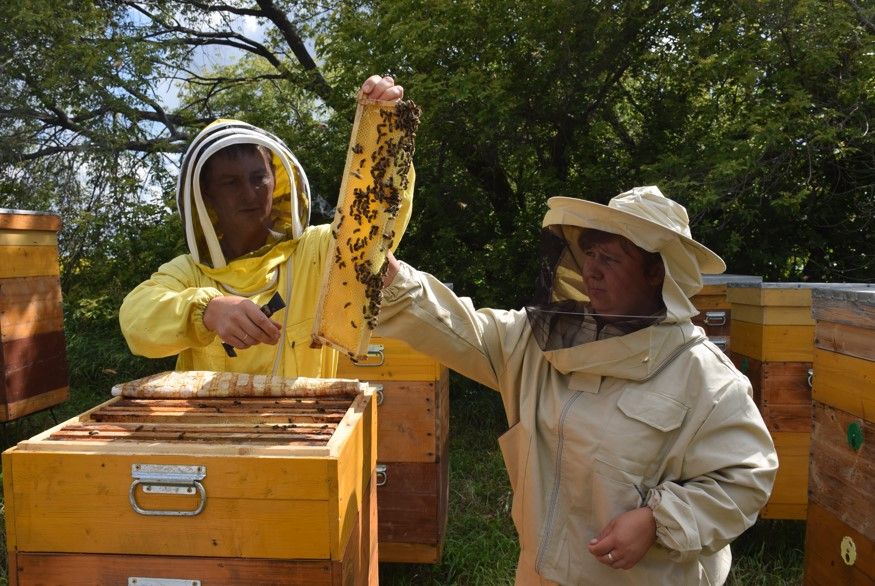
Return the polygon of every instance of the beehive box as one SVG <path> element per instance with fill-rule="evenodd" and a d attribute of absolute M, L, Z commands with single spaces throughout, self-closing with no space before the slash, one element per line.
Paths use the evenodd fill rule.
<path fill-rule="evenodd" d="M 356 363 L 342 356 L 338 369 L 338 376 L 361 379 L 380 386 L 378 434 L 378 489 L 379 556 L 382 562 L 437 563 L 441 557 L 447 518 L 448 488 L 448 461 L 447 440 L 449 424 L 448 369 L 427 356 L 415 351 L 405 343 L 387 338 L 373 337 L 368 358 Z"/>
<path fill-rule="evenodd" d="M 69 396 L 68 372 L 60 284 L 57 233 L 60 227 L 60 218 L 52 214 L 20 210 L 0 209 L 0 421 L 8 421 L 63 403 Z"/>
<path fill-rule="evenodd" d="M 377 583 L 376 496 L 374 491 L 376 415 L 372 389 L 356 381 L 330 381 L 332 389 L 309 396 L 150 398 L 116 397 L 3 453 L 4 489 L 10 585 L 44 584 L 90 585 L 99 584 L 300 585 Z"/>
<path fill-rule="evenodd" d="M 812 290 L 819 287 L 842 289 L 865 286 L 860 284 L 776 283 L 765 282 L 757 285 L 729 283 L 727 294 L 731 307 L 730 337 L 732 341 L 731 358 L 738 368 L 751 379 L 756 402 L 776 444 L 779 460 L 779 469 L 771 498 L 761 514 L 765 518 L 806 519 L 807 487 L 812 409 L 811 392 L 813 369 L 815 321 L 811 314 Z"/>
<path fill-rule="evenodd" d="M 866 290 L 816 289 L 812 291 L 812 307 L 815 323 L 813 418 L 805 557 L 805 583 L 810 585 L 857 584 L 874 584 L 875 580 L 875 503 L 871 495 L 875 483 L 875 289 Z"/>
<path fill-rule="evenodd" d="M 730 282 L 739 285 L 754 285 L 762 282 L 762 278 L 757 276 L 726 274 L 719 275 L 703 275 L 704 286 L 700 292 L 692 297 L 691 301 L 700 313 L 692 318 L 693 322 L 703 328 L 710 340 L 728 354 L 730 350 L 730 335 L 731 305 L 727 297 L 727 287 Z"/>

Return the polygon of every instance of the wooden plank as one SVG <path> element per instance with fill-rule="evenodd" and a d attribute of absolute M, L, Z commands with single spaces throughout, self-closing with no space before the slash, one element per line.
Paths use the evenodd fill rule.
<path fill-rule="evenodd" d="M 378 408 L 378 452 L 380 460 L 399 461 L 435 462 L 437 449 L 436 443 L 437 429 L 436 383 L 424 381 L 383 381 L 383 399 Z"/>
<path fill-rule="evenodd" d="M 68 374 L 66 353 L 51 355 L 41 356 L 28 365 L 5 370 L 5 403 L 12 403 L 42 394 L 55 389 L 67 386 L 69 379 Z M 6 348 L 4 343 L 4 353 Z"/>
<path fill-rule="evenodd" d="M 859 417 L 869 420 L 875 419 L 875 361 L 864 360 L 825 350 L 815 349 L 814 356 L 814 378 L 813 399 Z"/>
<path fill-rule="evenodd" d="M 6 372 L 23 368 L 59 356 L 66 356 L 66 342 L 63 330 L 38 334 L 24 338 L 3 341 L 3 366 Z"/>
<path fill-rule="evenodd" d="M 822 321 L 818 321 L 815 330 L 815 347 L 821 349 L 839 353 L 875 362 L 875 330 L 842 323 L 834 323 Z"/>
<path fill-rule="evenodd" d="M 757 306 L 736 304 L 731 307 L 734 318 L 740 321 L 765 325 L 804 325 L 813 326 L 815 322 L 811 315 L 810 306 L 791 306 L 787 307 L 781 306 Z"/>
<path fill-rule="evenodd" d="M 441 561 L 442 551 L 442 543 L 437 545 L 416 543 L 398 542 L 388 542 L 380 541 L 379 558 L 381 562 L 396 563 L 436 564 Z"/>
<path fill-rule="evenodd" d="M 860 586 L 875 584 L 875 543 L 834 517 L 814 499 L 809 506 L 805 542 L 804 565 L 804 585 L 809 586 Z M 842 543 L 846 538 L 853 541 L 856 552 L 856 556 L 853 564 L 848 564 L 842 557 Z"/>
<path fill-rule="evenodd" d="M 382 462 L 386 467 L 386 482 L 378 488 L 378 502 L 379 538 L 381 542 L 402 542 L 436 544 L 439 540 L 439 505 L 438 500 L 441 484 L 441 472 L 440 463 Z"/>
<path fill-rule="evenodd" d="M 875 423 L 861 420 L 855 416 L 819 403 L 814 403 L 810 472 L 810 496 L 831 514 L 869 539 L 875 542 L 875 500 L 871 497 L 875 483 Z M 862 430 L 863 440 L 857 451 L 849 444 L 848 430 L 853 425 Z"/>
<path fill-rule="evenodd" d="M 198 580 L 204 585 L 217 584 L 232 586 L 300 586 L 333 585 L 333 574 L 338 571 L 330 561 L 315 560 L 255 559 L 204 557 L 87 554 L 33 553 L 19 553 L 16 568 L 22 586 L 41 584 L 63 584 L 67 586 L 93 586 L 97 584 L 108 584 L 126 585 L 129 577 Z"/>
<path fill-rule="evenodd" d="M 763 325 L 737 320 L 734 313 L 730 328 L 730 335 L 733 351 L 766 362 L 811 362 L 814 344 L 814 326 L 792 325 Z"/>
<path fill-rule="evenodd" d="M 875 329 L 875 304 L 844 298 L 840 295 L 836 294 L 832 296 L 815 293 L 812 302 L 812 312 L 815 320 L 871 329 Z"/>
<path fill-rule="evenodd" d="M 185 544 L 185 554 L 202 556 L 330 559 L 328 500 L 332 492 L 327 477 L 327 467 L 332 460 L 275 458 L 163 456 L 130 453 L 110 457 L 100 454 L 12 452 L 13 492 L 5 497 L 15 503 L 14 531 L 19 551 L 33 551 L 168 555 L 180 553 L 180 544 Z M 132 464 L 162 464 L 206 466 L 206 478 L 202 481 L 208 499 L 203 513 L 193 517 L 139 516 L 129 502 Z M 143 509 L 172 509 L 189 510 L 196 506 L 197 496 L 146 494 L 137 488 L 137 499 Z"/>
<path fill-rule="evenodd" d="M 38 276 L 0 279 L 0 339 L 5 342 L 11 339 L 16 339 L 47 332 L 63 330 L 63 318 L 62 297 L 59 276 Z"/>
<path fill-rule="evenodd" d="M 0 229 L 23 230 L 39 230 L 58 231 L 61 226 L 61 222 L 60 217 L 54 214 L 43 212 L 35 212 L 27 210 L 14 210 L 4 209 L 0 214 Z"/>
<path fill-rule="evenodd" d="M 30 231 L 16 230 L 0 229 L 0 245 L 31 246 L 58 246 L 58 241 L 56 232 L 50 231 Z"/>
<path fill-rule="evenodd" d="M 811 290 L 812 284 L 786 283 L 769 283 L 764 286 L 742 287 L 729 286 L 727 290 L 727 297 L 734 310 L 737 305 L 770 306 L 790 306 L 811 307 Z"/>
<path fill-rule="evenodd" d="M 772 434 L 779 460 L 779 467 L 771 496 L 768 502 L 761 512 L 761 517 L 775 519 L 804 519 L 806 514 L 810 439 L 809 433 L 795 432 L 776 432 Z"/>
<path fill-rule="evenodd" d="M 59 275 L 59 263 L 58 250 L 56 246 L 8 246 L 0 245 L 0 278 L 34 276 Z"/>
<path fill-rule="evenodd" d="M 441 366 L 438 362 L 427 356 L 414 350 L 408 345 L 403 342 L 389 338 L 374 337 L 370 340 L 372 346 L 383 345 L 383 351 L 382 358 L 376 356 L 355 364 L 347 356 L 341 356 L 338 363 L 338 370 L 336 376 L 340 378 L 350 378 L 377 382 L 389 380 L 408 381 L 420 380 L 431 381 L 439 379 Z"/>
<path fill-rule="evenodd" d="M 60 404 L 69 399 L 70 394 L 69 387 L 63 385 L 63 387 L 44 392 L 27 398 L 0 405 L 0 421 L 11 421 L 27 415 L 47 409 Z M 0 383 L 0 392 L 2 392 L 3 385 Z"/>

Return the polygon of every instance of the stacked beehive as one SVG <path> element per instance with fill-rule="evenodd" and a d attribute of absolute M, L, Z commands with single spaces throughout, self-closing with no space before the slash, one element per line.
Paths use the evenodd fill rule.
<path fill-rule="evenodd" d="M 759 284 L 729 284 L 727 296 L 732 308 L 730 335 L 732 342 L 731 358 L 738 368 L 750 378 L 756 402 L 772 435 L 779 457 L 779 470 L 771 498 L 761 513 L 763 518 L 806 519 L 811 416 L 811 392 L 813 369 L 815 323 L 811 314 L 812 290 L 817 287 L 844 289 L 865 286 L 857 284 L 787 283 L 764 282 Z"/>
<path fill-rule="evenodd" d="M 371 339 L 369 359 L 355 363 L 345 357 L 341 358 L 337 376 L 364 380 L 383 387 L 378 409 L 378 515 L 380 560 L 389 562 L 436 563 L 440 560 L 447 517 L 448 487 L 448 458 L 447 441 L 449 422 L 448 369 L 439 363 L 397 340 L 375 337 Z"/>
<path fill-rule="evenodd" d="M 730 335 L 731 305 L 727 297 L 727 284 L 732 283 L 738 285 L 754 285 L 762 282 L 762 278 L 757 276 L 726 274 L 718 275 L 703 275 L 704 286 L 700 292 L 691 298 L 692 304 L 701 312 L 691 320 L 703 328 L 711 341 L 727 354 L 730 350 Z"/>
<path fill-rule="evenodd" d="M 815 289 L 812 293 L 812 306 L 815 325 L 813 418 L 805 558 L 805 584 L 875 584 L 875 501 L 871 495 L 875 484 L 875 348 L 875 289 Z"/>
<path fill-rule="evenodd" d="M 61 221 L 57 215 L 29 211 L 0 209 L 0 343 L 0 421 L 8 421 L 61 403 L 69 397 L 68 374 L 60 284 L 57 234 Z"/>
<path fill-rule="evenodd" d="M 377 565 L 375 471 L 376 416 L 373 390 L 355 381 L 288 379 L 261 396 L 235 394 L 235 385 L 263 387 L 266 378 L 228 373 L 174 373 L 177 378 L 197 374 L 199 381 L 214 378 L 216 395 L 198 390 L 172 398 L 152 398 L 148 395 L 118 396 L 3 453 L 5 511 L 10 585 L 55 584 L 90 586 L 97 584 L 217 584 L 238 586 L 372 584 L 378 581 Z"/>

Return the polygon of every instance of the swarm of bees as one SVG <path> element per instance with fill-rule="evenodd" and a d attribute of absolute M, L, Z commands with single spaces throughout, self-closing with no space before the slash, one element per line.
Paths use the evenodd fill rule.
<path fill-rule="evenodd" d="M 332 227 L 333 244 L 332 263 L 326 270 L 313 334 L 314 344 L 328 343 L 355 359 L 365 356 L 370 332 L 376 327 L 382 296 L 382 281 L 387 269 L 386 254 L 395 244 L 394 222 L 401 208 L 403 194 L 410 188 L 410 176 L 415 143 L 415 133 L 419 123 L 420 108 L 410 101 L 402 101 L 391 105 L 359 104 L 338 205 Z"/>

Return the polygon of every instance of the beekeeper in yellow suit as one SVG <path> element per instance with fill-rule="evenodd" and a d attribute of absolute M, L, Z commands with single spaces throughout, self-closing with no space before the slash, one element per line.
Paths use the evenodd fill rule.
<path fill-rule="evenodd" d="M 476 309 L 468 298 L 459 298 L 439 281 L 391 257 L 377 333 L 397 338 L 501 394 L 510 428 L 499 440 L 513 490 L 512 517 L 521 542 L 516 585 L 626 585 L 705 586 L 725 583 L 732 563 L 729 543 L 753 524 L 771 492 L 778 464 L 774 444 L 752 397 L 751 384 L 689 318 L 697 313 L 689 298 L 702 288 L 702 273 L 722 273 L 726 266 L 719 256 L 691 238 L 686 208 L 664 196 L 656 186 L 642 186 L 618 195 L 607 205 L 566 197 L 551 198 L 542 226 L 541 272 L 532 304 L 520 310 Z"/>
<path fill-rule="evenodd" d="M 192 142 L 184 157 L 177 185 L 177 203 L 190 253 L 171 260 L 126 296 L 120 310 L 120 326 L 132 353 L 153 358 L 178 355 L 176 369 L 226 371 L 292 376 L 333 377 L 337 366 L 337 352 L 327 346 L 311 348 L 311 333 L 323 270 L 331 240 L 330 225 L 309 226 L 310 192 L 305 171 L 284 142 L 266 131 L 238 120 L 219 120 L 206 127 Z M 403 88 L 390 77 L 372 76 L 363 83 L 360 94 L 369 99 L 393 101 L 403 98 Z M 410 217 L 413 180 L 402 194 L 395 247 Z M 259 308 L 267 303 L 278 292 L 287 306 L 269 318 Z"/>

